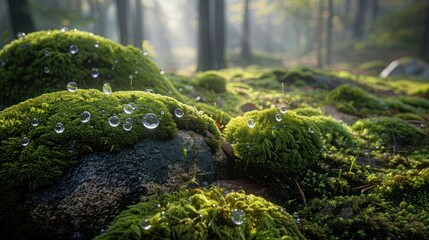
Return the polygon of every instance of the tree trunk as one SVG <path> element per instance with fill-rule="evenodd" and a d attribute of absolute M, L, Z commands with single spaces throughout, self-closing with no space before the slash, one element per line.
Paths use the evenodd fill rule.
<path fill-rule="evenodd" d="M 212 69 L 213 63 L 212 42 L 210 36 L 210 15 L 209 0 L 199 0 L 198 5 L 199 20 L 198 29 L 198 62 L 197 71 L 204 71 Z"/>
<path fill-rule="evenodd" d="M 128 32 L 127 13 L 127 1 L 121 0 L 116 0 L 117 10 L 119 26 L 120 40 L 121 44 L 126 45 L 128 45 Z"/>
<path fill-rule="evenodd" d="M 251 59 L 250 44 L 250 25 L 249 6 L 249 0 L 244 0 L 244 6 L 243 25 L 242 44 L 242 46 L 241 57 L 245 65 L 249 64 Z"/>
<path fill-rule="evenodd" d="M 34 23 L 31 16 L 30 11 L 29 5 L 27 0 L 8 0 L 8 2 L 10 14 L 12 24 L 13 32 L 14 30 L 13 35 L 15 35 L 19 32 L 29 33 L 35 31 L 35 28 Z"/>
<path fill-rule="evenodd" d="M 428 59 L 429 59 L 429 21 L 429 5 L 427 6 L 426 7 L 426 15 L 425 19 L 423 35 L 422 40 L 422 57 Z"/>
<path fill-rule="evenodd" d="M 324 4 L 324 0 L 319 0 L 318 22 L 317 27 L 316 49 L 317 51 L 317 67 L 322 69 L 323 65 L 322 47 L 323 45 L 323 20 Z"/>
<path fill-rule="evenodd" d="M 366 15 L 367 6 L 368 4 L 367 0 L 358 0 L 358 7 L 354 22 L 353 29 L 353 37 L 360 40 L 364 38 L 365 36 Z"/>
<path fill-rule="evenodd" d="M 215 43 L 214 52 L 214 69 L 221 69 L 226 67 L 225 60 L 225 1 L 223 0 L 215 0 L 217 1 L 213 1 L 215 5 L 214 6 L 214 45 Z"/>
<path fill-rule="evenodd" d="M 372 0 L 371 7 L 371 19 L 370 23 L 371 25 L 369 31 L 371 32 L 375 30 L 375 22 L 378 16 L 379 7 L 378 0 Z"/>
<path fill-rule="evenodd" d="M 333 9 L 333 0 L 328 0 L 328 15 L 327 24 L 326 43 L 326 64 L 330 65 L 332 62 L 332 27 Z"/>
<path fill-rule="evenodd" d="M 345 0 L 344 3 L 344 11 L 343 28 L 342 30 L 343 34 L 343 38 L 349 38 L 350 34 L 350 12 L 351 0 Z"/>
<path fill-rule="evenodd" d="M 144 16 L 143 11 L 142 0 L 135 0 L 135 14 L 134 29 L 133 34 L 134 42 L 134 46 L 139 48 L 143 47 L 141 46 L 141 42 L 143 39 L 143 25 L 144 27 L 143 16 Z"/>

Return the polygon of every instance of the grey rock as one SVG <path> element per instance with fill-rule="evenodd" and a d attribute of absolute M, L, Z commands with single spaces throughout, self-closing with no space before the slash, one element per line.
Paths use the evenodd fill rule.
<path fill-rule="evenodd" d="M 166 141 L 147 139 L 141 141 L 131 147 L 123 149 L 119 152 L 114 154 L 106 153 L 95 153 L 82 157 L 75 167 L 69 170 L 57 184 L 51 187 L 39 190 L 26 196 L 25 205 L 32 219 L 40 229 L 41 235 L 38 239 L 88 239 L 97 235 L 108 226 L 117 214 L 131 204 L 137 203 L 142 195 L 147 194 L 146 184 L 151 182 L 162 184 L 168 181 L 171 176 L 171 169 L 182 168 L 187 172 L 193 167 L 198 169 L 199 180 L 208 184 L 216 179 L 213 155 L 201 135 L 188 131 L 179 131 L 176 137 Z M 218 162 L 225 156 L 221 149 L 215 155 Z M 183 148 L 188 149 L 185 155 Z"/>
<path fill-rule="evenodd" d="M 387 77 L 403 76 L 420 77 L 420 78 L 429 79 L 429 64 L 421 60 L 414 58 L 408 57 L 404 57 L 395 60 L 388 65 L 380 74 L 380 77 L 386 78 Z"/>

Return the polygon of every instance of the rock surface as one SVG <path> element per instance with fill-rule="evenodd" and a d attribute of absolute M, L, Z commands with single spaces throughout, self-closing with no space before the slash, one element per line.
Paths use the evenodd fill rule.
<path fill-rule="evenodd" d="M 424 61 L 418 59 L 406 57 L 404 57 L 395 60 L 388 65 L 380 74 L 381 77 L 386 78 L 384 77 L 405 76 L 413 76 L 422 78 L 429 79 L 429 64 L 424 62 Z"/>
<path fill-rule="evenodd" d="M 160 184 L 165 183 L 171 175 L 171 169 L 183 168 L 186 173 L 193 167 L 197 167 L 200 181 L 210 183 L 216 179 L 214 163 L 215 160 L 209 148 L 206 144 L 202 136 L 190 131 L 179 131 L 176 137 L 167 141 L 147 139 L 140 141 L 132 147 L 123 149 L 119 152 L 114 154 L 106 153 L 95 153 L 82 157 L 76 166 L 69 170 L 63 178 L 54 186 L 37 191 L 26 197 L 25 204 L 32 219 L 41 229 L 40 239 L 88 239 L 97 235 L 108 226 L 117 214 L 129 205 L 137 202 L 141 195 L 148 193 L 145 184 L 152 182 Z M 220 149 L 215 155 L 218 161 L 225 156 Z"/>

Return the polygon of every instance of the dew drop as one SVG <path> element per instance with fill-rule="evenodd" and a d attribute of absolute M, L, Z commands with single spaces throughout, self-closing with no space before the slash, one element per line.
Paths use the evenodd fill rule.
<path fill-rule="evenodd" d="M 160 70 L 160 74 L 165 74 L 165 71 L 163 67 L 161 67 Z"/>
<path fill-rule="evenodd" d="M 181 108 L 176 108 L 174 112 L 176 117 L 180 118 L 183 117 L 184 113 L 183 109 Z"/>
<path fill-rule="evenodd" d="M 145 49 L 143 49 L 142 52 L 143 55 L 146 56 L 148 55 L 148 51 Z"/>
<path fill-rule="evenodd" d="M 100 45 L 98 41 L 94 44 L 95 49 L 96 48 L 99 48 Z"/>
<path fill-rule="evenodd" d="M 369 156 L 369 151 L 368 150 L 364 150 L 364 154 L 365 156 Z"/>
<path fill-rule="evenodd" d="M 328 151 L 327 154 L 329 157 L 333 156 L 333 155 L 332 151 Z"/>
<path fill-rule="evenodd" d="M 24 38 L 26 34 L 23 32 L 18 32 L 17 35 L 18 40 L 19 39 Z"/>
<path fill-rule="evenodd" d="M 91 72 L 91 76 L 94 78 L 98 78 L 100 74 L 99 75 L 99 71 L 98 68 L 92 68 Z"/>
<path fill-rule="evenodd" d="M 155 129 L 159 124 L 159 120 L 156 115 L 152 113 L 148 113 L 143 117 L 142 122 L 145 127 L 149 129 Z"/>
<path fill-rule="evenodd" d="M 104 85 L 103 83 L 103 92 L 108 95 L 112 93 L 112 89 L 109 83 L 105 83 Z"/>
<path fill-rule="evenodd" d="M 21 144 L 21 145 L 25 147 L 26 146 L 29 144 L 29 138 L 28 137 L 24 137 L 23 139 L 22 137 Z"/>
<path fill-rule="evenodd" d="M 49 56 L 49 51 L 47 50 L 44 51 L 44 56 Z"/>
<path fill-rule="evenodd" d="M 123 106 L 123 110 L 126 114 L 130 114 L 134 111 L 134 107 L 129 103 L 127 104 L 126 104 Z"/>
<path fill-rule="evenodd" d="M 133 124 L 133 118 L 128 117 L 128 118 L 125 119 L 125 122 L 128 123 Z"/>
<path fill-rule="evenodd" d="M 39 122 L 37 118 L 33 118 L 31 121 L 31 125 L 34 127 L 38 126 L 39 124 Z"/>
<path fill-rule="evenodd" d="M 253 120 L 252 118 L 247 121 L 247 126 L 250 128 L 254 128 L 256 124 L 254 118 Z"/>
<path fill-rule="evenodd" d="M 282 118 L 281 114 L 276 114 L 275 117 L 276 121 L 280 122 L 281 120 L 282 122 Z"/>
<path fill-rule="evenodd" d="M 86 123 L 90 121 L 91 117 L 91 113 L 87 111 L 83 111 L 80 115 L 80 118 L 82 123 Z"/>
<path fill-rule="evenodd" d="M 61 29 L 61 33 L 62 31 L 63 33 L 69 30 L 69 28 L 67 27 L 62 27 Z"/>
<path fill-rule="evenodd" d="M 60 122 L 58 123 L 56 123 L 54 127 L 54 131 L 57 133 L 61 133 L 64 132 L 64 124 Z"/>
<path fill-rule="evenodd" d="M 67 85 L 67 90 L 70 92 L 76 92 L 78 88 L 77 83 L 73 82 L 69 82 Z"/>
<path fill-rule="evenodd" d="M 179 92 L 183 92 L 183 88 L 181 87 L 179 88 L 178 89 Z"/>
<path fill-rule="evenodd" d="M 79 51 L 79 50 L 78 46 L 74 45 L 70 45 L 69 50 L 69 52 L 73 55 L 78 53 Z"/>
<path fill-rule="evenodd" d="M 150 89 L 146 89 L 143 91 L 154 94 L 155 93 L 154 90 Z"/>
<path fill-rule="evenodd" d="M 280 113 L 284 114 L 288 111 L 286 107 L 287 106 L 280 106 L 279 111 L 280 109 Z"/>
<path fill-rule="evenodd" d="M 50 72 L 50 71 L 49 67 L 44 67 L 43 71 L 45 74 L 49 74 Z"/>
<path fill-rule="evenodd" d="M 113 127 L 117 127 L 120 123 L 120 121 L 118 117 L 116 116 L 111 116 L 109 119 L 109 125 Z"/>
<path fill-rule="evenodd" d="M 313 134 L 314 132 L 313 128 L 309 127 L 308 129 L 308 133 Z"/>
<path fill-rule="evenodd" d="M 245 220 L 245 214 L 243 210 L 239 209 L 234 209 L 231 213 L 231 219 L 234 224 L 239 225 L 243 224 Z"/>
<path fill-rule="evenodd" d="M 150 229 L 151 227 L 151 226 L 148 220 L 146 219 L 144 219 L 141 224 L 141 228 L 146 231 Z"/>
<path fill-rule="evenodd" d="M 125 122 L 123 125 L 123 129 L 126 131 L 130 131 L 132 129 L 133 125 L 132 124 L 134 123 L 126 121 Z"/>
<path fill-rule="evenodd" d="M 293 218 L 294 218 L 296 223 L 299 224 L 301 222 L 301 218 L 299 216 L 297 212 L 294 212 L 293 214 Z"/>

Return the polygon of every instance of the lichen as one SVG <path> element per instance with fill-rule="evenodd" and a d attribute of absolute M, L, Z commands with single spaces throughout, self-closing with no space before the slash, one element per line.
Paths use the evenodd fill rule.
<path fill-rule="evenodd" d="M 121 213 L 107 230 L 95 239 L 101 240 L 114 239 L 181 239 L 185 240 L 200 239 L 303 239 L 292 216 L 279 207 L 264 199 L 253 195 L 247 195 L 242 192 L 234 192 L 226 194 L 222 189 L 212 187 L 208 189 L 201 189 L 181 190 L 174 194 L 166 194 L 154 197 L 146 202 L 142 202 Z"/>
<path fill-rule="evenodd" d="M 123 46 L 108 39 L 85 32 L 77 31 L 66 31 L 53 30 L 49 31 L 41 31 L 28 34 L 23 38 L 15 40 L 0 50 L 0 58 L 4 64 L 0 68 L 0 87 L 2 91 L 0 95 L 0 109 L 41 94 L 65 89 L 68 82 L 74 81 L 82 88 L 92 88 L 101 89 L 103 82 L 109 82 L 114 90 L 140 90 L 151 89 L 157 93 L 174 97 L 179 100 L 183 99 L 181 95 L 165 77 L 160 73 L 159 68 L 148 56 L 144 56 L 140 50 L 131 46 Z M 75 54 L 70 52 L 74 45 L 78 50 Z M 96 77 L 92 76 L 93 70 L 100 75 Z"/>
<path fill-rule="evenodd" d="M 322 147 L 321 134 L 320 130 L 310 118 L 298 115 L 292 111 L 282 114 L 279 110 L 274 108 L 265 110 L 248 112 L 244 116 L 233 118 L 227 125 L 224 133 L 227 141 L 232 142 L 236 154 L 240 157 L 240 165 L 254 174 L 281 174 L 279 175 L 295 174 L 314 164 L 319 156 L 319 152 Z M 248 121 L 254 121 L 256 125 L 252 128 L 248 126 Z"/>

